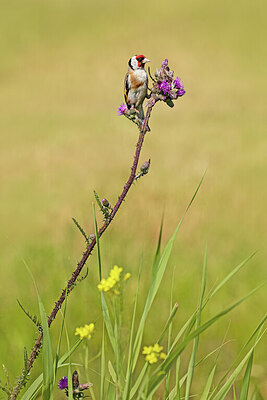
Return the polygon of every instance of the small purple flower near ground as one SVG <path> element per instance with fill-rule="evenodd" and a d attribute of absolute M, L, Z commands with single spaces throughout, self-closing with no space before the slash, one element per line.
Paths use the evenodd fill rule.
<path fill-rule="evenodd" d="M 84 390 L 89 389 L 89 387 L 93 385 L 92 383 L 87 383 L 81 384 L 79 383 L 79 379 L 77 371 L 74 371 L 72 377 L 73 397 L 74 400 L 81 399 L 85 397 L 83 393 Z M 67 398 L 69 397 L 68 388 L 68 377 L 65 376 L 59 381 L 58 386 L 60 390 L 65 390 L 65 393 Z"/>
<path fill-rule="evenodd" d="M 117 112 L 119 116 L 124 115 L 127 110 L 127 105 L 124 103 L 123 103 L 118 107 Z"/>
<path fill-rule="evenodd" d="M 61 379 L 58 384 L 59 389 L 62 390 L 67 389 L 68 387 L 68 377 L 64 376 L 66 377 L 61 378 Z"/>

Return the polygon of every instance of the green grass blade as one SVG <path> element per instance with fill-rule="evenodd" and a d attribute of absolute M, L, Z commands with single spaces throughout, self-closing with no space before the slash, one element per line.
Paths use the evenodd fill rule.
<path fill-rule="evenodd" d="M 189 400 L 190 391 L 192 383 L 193 378 L 197 352 L 199 339 L 199 335 L 198 334 L 194 340 L 194 341 L 192 353 L 189 364 L 188 371 L 188 375 L 187 379 L 185 396 L 185 400 Z M 196 316 L 196 328 L 199 328 L 201 320 L 201 315 L 203 300 L 205 292 L 206 285 L 207 265 L 207 244 L 206 246 L 204 258 L 203 267 L 202 279 L 201 290 L 199 305 L 199 309 Z"/>
<path fill-rule="evenodd" d="M 230 342 L 231 342 L 230 340 L 226 342 L 221 344 L 221 345 L 216 348 L 204 356 L 197 362 L 195 366 L 197 366 L 203 362 L 215 353 L 219 351 L 220 352 L 223 347 L 224 346 Z M 218 358 L 219 354 L 218 354 L 216 358 Z"/>
<path fill-rule="evenodd" d="M 237 400 L 236 394 L 235 385 L 233 385 L 233 400 Z"/>
<path fill-rule="evenodd" d="M 110 342 L 112 346 L 114 352 L 115 352 L 116 346 L 116 344 L 114 332 L 109 312 L 105 299 L 104 295 L 101 291 L 101 301 L 103 317 L 107 331 Z"/>
<path fill-rule="evenodd" d="M 71 365 L 70 348 L 70 344 L 68 332 L 66 324 L 65 325 L 65 330 L 67 345 L 69 355 L 68 360 L 68 399 L 73 400 L 73 385 L 72 378 Z"/>
<path fill-rule="evenodd" d="M 179 378 L 180 362 L 180 357 L 178 357 L 176 363 L 176 371 L 175 376 L 176 386 L 175 384 L 176 388 L 176 400 L 180 400 L 181 399 L 180 394 L 180 385 Z"/>
<path fill-rule="evenodd" d="M 133 358 L 134 356 L 133 369 L 135 366 L 138 358 L 142 340 L 145 323 L 152 304 L 158 290 L 164 273 L 170 256 L 175 237 L 181 224 L 181 220 L 178 227 L 167 244 L 159 261 L 157 265 L 153 268 L 152 279 L 144 309 L 139 325 L 136 336 L 136 339 L 134 345 Z"/>
<path fill-rule="evenodd" d="M 255 256 L 256 252 L 253 253 L 240 263 L 222 280 L 215 288 L 211 293 L 209 296 L 209 299 L 213 297 L 231 278 L 243 267 Z"/>
<path fill-rule="evenodd" d="M 147 371 L 148 365 L 148 363 L 146 362 L 143 367 L 137 379 L 130 392 L 130 398 L 131 400 L 136 393 Z"/>
<path fill-rule="evenodd" d="M 243 380 L 241 389 L 240 400 L 247 400 L 249 387 L 251 374 L 252 367 L 253 361 L 254 351 L 253 351 L 248 361 L 247 367 L 245 372 Z"/>
<path fill-rule="evenodd" d="M 68 398 L 69 400 L 73 400 L 73 388 L 72 375 L 71 366 L 71 362 L 69 359 L 68 370 Z"/>
<path fill-rule="evenodd" d="M 64 309 L 63 309 L 61 326 L 60 331 L 57 348 L 54 364 L 54 372 L 56 378 L 56 376 L 58 365 L 59 357 L 61 344 L 63 331 L 65 318 L 66 314 L 67 300 L 67 295 L 66 295 L 64 305 Z M 67 294 L 67 285 L 66 287 L 66 292 Z"/>
<path fill-rule="evenodd" d="M 175 316 L 178 309 L 178 303 L 175 303 L 172 309 L 169 317 L 159 338 L 158 341 L 159 345 L 161 343 L 165 336 Z"/>
<path fill-rule="evenodd" d="M 68 351 L 64 353 L 61 357 L 58 362 L 58 367 L 62 366 L 64 362 L 65 364 L 66 360 L 68 360 L 71 355 L 78 347 L 82 342 L 82 339 L 79 339 L 72 347 L 71 349 L 68 349 Z"/>
<path fill-rule="evenodd" d="M 104 392 L 105 374 L 105 326 L 103 321 L 103 327 L 102 332 L 103 330 L 102 339 L 102 343 L 101 362 L 101 367 L 100 384 L 100 400 L 103 400 L 104 398 Z"/>
<path fill-rule="evenodd" d="M 140 386 L 138 393 L 138 395 L 137 399 L 144 399 L 148 400 L 149 396 L 148 392 L 147 394 L 149 379 L 151 368 L 150 364 L 146 363 L 147 365 L 147 367 L 145 371 L 145 375 L 144 375 L 142 380 Z"/>
<path fill-rule="evenodd" d="M 141 258 L 139 269 L 137 284 L 135 299 L 133 311 L 132 315 L 131 328 L 129 341 L 128 360 L 127 365 L 127 369 L 125 381 L 125 385 L 123 393 L 123 400 L 128 400 L 130 395 L 130 390 L 132 379 L 132 364 L 133 360 L 132 356 L 133 344 L 133 340 L 134 330 L 136 315 L 137 306 L 139 290 L 140 281 L 142 264 L 143 259 Z"/>
<path fill-rule="evenodd" d="M 214 376 L 216 369 L 217 365 L 215 364 L 212 369 L 207 380 L 204 390 L 200 399 L 201 400 L 207 400 L 208 398 L 209 393 L 211 388 L 211 386 L 213 382 Z"/>
<path fill-rule="evenodd" d="M 216 369 L 218 360 L 222 349 L 225 344 L 229 342 L 225 342 L 228 331 L 228 329 L 227 329 L 221 345 L 214 350 L 210 352 L 210 353 L 206 355 L 200 360 L 196 364 L 196 366 L 200 364 L 216 352 L 218 352 L 215 361 L 208 378 L 203 392 L 200 400 L 207 400 L 209 393 L 211 389 L 211 386 L 213 382 L 214 376 Z"/>
<path fill-rule="evenodd" d="M 89 371 L 89 351 L 88 341 L 86 341 L 85 352 L 85 363 L 84 361 L 85 374 L 87 382 L 90 382 Z M 91 400 L 96 400 L 96 399 L 93 388 L 90 384 L 89 388 L 90 396 L 93 399 Z M 92 359 L 98 359 L 99 355 L 97 355 Z M 101 352 L 100 353 L 101 355 Z"/>
<path fill-rule="evenodd" d="M 133 358 L 134 356 L 133 369 L 134 369 L 137 361 L 141 345 L 143 334 L 145 322 L 154 299 L 156 295 L 158 290 L 170 256 L 175 239 L 180 227 L 182 222 L 190 207 L 192 203 L 195 198 L 198 191 L 204 178 L 204 174 L 187 207 L 185 212 L 173 234 L 166 245 L 160 258 L 153 266 L 152 274 L 152 278 L 144 309 L 137 332 L 135 341 L 134 345 Z"/>
<path fill-rule="evenodd" d="M 188 328 L 194 319 L 194 321 L 195 323 L 196 313 L 198 311 L 195 311 L 186 322 L 182 327 L 176 336 L 172 344 L 170 351 L 172 351 L 175 347 L 180 339 Z M 194 323 L 193 324 L 194 327 Z"/>
<path fill-rule="evenodd" d="M 48 324 L 44 306 L 37 286 L 33 276 L 29 267 L 24 260 L 24 264 L 28 271 L 33 281 L 36 291 L 38 298 L 38 302 L 43 331 L 43 357 L 42 361 L 43 375 L 43 400 L 53 400 L 53 387 L 55 378 L 54 374 L 54 370 L 51 341 Z"/>
<path fill-rule="evenodd" d="M 43 329 L 43 400 L 53 400 L 54 373 L 53 362 L 52 349 L 50 336 L 47 322 L 47 318 L 43 304 L 39 296 L 38 295 L 39 301 L 39 306 L 41 318 Z"/>
<path fill-rule="evenodd" d="M 192 198 L 191 199 L 188 205 L 184 214 L 184 216 L 185 216 L 192 204 L 200 188 L 206 174 L 206 171 L 205 171 L 195 191 Z"/>
<path fill-rule="evenodd" d="M 158 241 L 156 250 L 153 263 L 154 266 L 158 264 L 160 257 L 160 252 L 162 239 L 163 223 L 163 216 L 162 216 L 160 228 L 158 239 Z"/>
<path fill-rule="evenodd" d="M 177 388 L 177 381 L 176 383 L 173 389 L 172 389 L 168 398 L 168 400 L 173 400 L 177 397 L 177 393 L 180 398 L 178 399 L 182 399 L 181 396 L 180 390 L 183 385 L 185 382 L 187 378 L 187 372 L 179 381 L 179 388 Z M 157 387 L 155 387 L 151 393 L 152 395 L 157 389 Z M 179 356 L 176 361 L 176 366 L 178 361 L 180 358 Z"/>
<path fill-rule="evenodd" d="M 23 395 L 21 399 L 22 400 L 31 400 L 35 399 L 42 387 L 43 379 L 43 374 L 40 374 L 30 386 L 27 390 Z"/>
<path fill-rule="evenodd" d="M 108 383 L 108 385 L 106 393 L 106 399 L 112 400 L 116 400 L 116 388 L 114 384 L 109 380 Z"/>
<path fill-rule="evenodd" d="M 114 325 L 114 330 L 115 342 L 116 344 L 114 353 L 115 359 L 115 369 L 117 377 L 117 381 L 116 388 L 118 389 L 120 386 L 120 378 L 122 374 L 121 361 L 121 346 L 120 327 L 122 310 L 119 309 L 118 305 L 117 296 L 113 296 L 113 305 Z"/>
<path fill-rule="evenodd" d="M 112 379 L 115 385 L 116 383 L 117 385 L 117 376 L 114 368 L 111 361 L 109 359 L 108 364 L 108 370 Z"/>
<path fill-rule="evenodd" d="M 168 354 L 170 352 L 172 335 L 172 329 L 173 325 L 172 321 L 175 315 L 178 308 L 178 303 L 175 303 L 174 307 L 172 307 L 173 301 L 173 295 L 174 277 L 175 267 L 173 270 L 171 287 L 170 296 L 170 315 L 166 324 L 167 330 L 166 328 L 166 333 L 168 329 L 168 333 L 167 352 Z M 164 399 L 166 399 L 169 397 L 170 385 L 170 380 L 171 372 L 170 370 L 168 374 L 166 377 L 165 386 L 165 390 Z M 163 333 L 160 337 L 157 343 L 161 343 L 164 337 L 165 333 L 164 334 L 165 329 L 163 329 Z"/>
<path fill-rule="evenodd" d="M 262 319 L 253 332 L 245 344 L 242 348 L 240 352 L 240 354 L 241 354 L 243 350 L 247 347 L 259 332 L 260 332 L 264 325 L 267 319 L 267 313 Z"/>

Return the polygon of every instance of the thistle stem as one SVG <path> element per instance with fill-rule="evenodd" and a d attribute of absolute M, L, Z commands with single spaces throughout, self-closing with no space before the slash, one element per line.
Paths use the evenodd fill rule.
<path fill-rule="evenodd" d="M 110 215 L 109 219 L 105 221 L 98 231 L 98 237 L 100 238 L 114 219 L 119 209 L 134 181 L 142 147 L 152 109 L 158 99 L 150 98 L 145 118 L 140 131 L 133 162 L 131 169 L 130 175 Z M 35 342 L 30 355 L 27 361 L 27 371 L 23 370 L 22 373 L 17 380 L 9 400 L 15 400 L 22 389 L 24 376 L 29 373 L 35 360 L 39 354 L 42 342 L 42 333 L 39 333 L 39 335 Z M 81 259 L 78 263 L 76 268 L 68 282 L 67 289 L 67 293 L 68 295 L 78 277 L 88 258 L 91 254 L 96 244 L 96 239 L 94 238 L 87 247 Z M 50 327 L 66 297 L 66 287 L 60 296 L 48 318 L 48 326 Z"/>

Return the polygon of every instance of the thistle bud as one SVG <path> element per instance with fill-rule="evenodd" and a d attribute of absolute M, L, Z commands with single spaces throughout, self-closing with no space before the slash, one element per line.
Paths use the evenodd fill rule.
<path fill-rule="evenodd" d="M 174 105 L 173 101 L 169 98 L 166 99 L 166 103 L 169 107 L 173 108 L 171 107 L 174 107 Z"/>
<path fill-rule="evenodd" d="M 96 235 L 95 237 L 95 233 L 94 235 L 93 233 L 89 235 L 89 238 L 91 241 L 95 239 Z"/>
<path fill-rule="evenodd" d="M 140 168 L 140 169 L 143 173 L 147 173 L 149 169 L 150 165 L 150 158 L 149 160 L 144 162 Z"/>
<path fill-rule="evenodd" d="M 110 207 L 110 205 L 109 201 L 105 198 L 103 198 L 102 201 L 103 206 L 106 207 Z"/>

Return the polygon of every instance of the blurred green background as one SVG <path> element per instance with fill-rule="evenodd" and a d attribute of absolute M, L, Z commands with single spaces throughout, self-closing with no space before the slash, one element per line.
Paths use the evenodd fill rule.
<path fill-rule="evenodd" d="M 23 259 L 27 261 L 35 277 L 46 307 L 49 313 L 84 250 L 84 241 L 70 219 L 75 216 L 88 232 L 93 232 L 92 209 L 93 189 L 114 203 L 128 177 L 137 139 L 135 126 L 116 114 L 116 108 L 123 100 L 123 81 L 129 57 L 140 52 L 150 59 L 152 72 L 167 57 L 171 67 L 184 83 L 187 94 L 171 109 L 164 104 L 156 104 L 150 122 L 151 132 L 146 137 L 140 162 L 151 158 L 151 171 L 132 188 L 116 219 L 101 241 L 104 275 L 116 263 L 133 274 L 129 287 L 128 309 L 130 313 L 140 259 L 143 253 L 142 293 L 146 294 L 161 217 L 164 212 L 164 243 L 173 232 L 205 170 L 207 171 L 201 190 L 184 222 L 177 238 L 169 267 L 149 321 L 144 343 L 155 342 L 168 314 L 171 277 L 175 266 L 174 298 L 180 306 L 176 319 L 177 328 L 195 308 L 198 299 L 203 255 L 206 241 L 208 245 L 208 270 L 209 288 L 226 275 L 231 269 L 255 250 L 260 250 L 249 264 L 216 298 L 206 312 L 207 318 L 222 309 L 266 279 L 267 185 L 266 104 L 267 100 L 266 69 L 266 32 L 267 2 L 245 0 L 217 2 L 169 1 L 70 1 L 2 0 L 0 18 L 0 220 L 0 261 L 1 269 L 0 312 L 1 363 L 5 364 L 13 381 L 23 367 L 23 346 L 29 351 L 37 334 L 34 326 L 25 316 L 16 303 L 18 298 L 32 314 L 39 313 L 34 288 L 23 264 Z M 205 335 L 200 344 L 202 355 L 219 345 L 228 328 L 227 339 L 235 339 L 226 346 L 222 356 L 221 373 L 231 361 L 266 310 L 266 291 L 265 287 Z M 68 308 L 68 327 L 73 343 L 76 339 L 72 334 L 76 326 L 100 319 L 97 264 L 94 254 L 88 263 L 89 275 L 71 295 Z M 267 395 L 266 380 L 266 339 L 258 347 L 253 375 Z M 99 340 L 97 334 L 91 343 L 93 356 L 98 352 Z M 198 380 L 201 388 L 207 372 L 201 367 Z M 31 375 L 36 376 L 40 367 L 40 358 Z M 59 322 L 55 322 L 52 331 L 55 339 Z M 97 380 L 97 373 L 92 371 L 92 382 Z"/>

